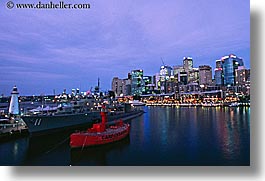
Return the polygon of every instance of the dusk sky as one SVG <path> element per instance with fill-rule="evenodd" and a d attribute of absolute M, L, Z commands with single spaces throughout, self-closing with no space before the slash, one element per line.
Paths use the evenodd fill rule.
<path fill-rule="evenodd" d="M 14 85 L 18 87 L 20 95 L 41 94 L 53 94 L 53 89 L 58 95 L 65 87 L 69 93 L 72 88 L 80 88 L 84 91 L 96 86 L 98 77 L 100 78 L 102 92 L 111 89 L 111 82 L 113 77 L 126 78 L 129 71 L 136 69 L 144 69 L 144 75 L 153 75 L 158 72 L 162 64 L 161 56 L 167 66 L 181 65 L 184 56 L 192 56 L 195 68 L 201 65 L 210 65 L 215 69 L 215 60 L 232 53 L 243 58 L 246 67 L 250 69 L 250 7 L 248 0 L 157 0 L 150 1 L 136 0 L 77 0 L 73 1 L 65 0 L 64 3 L 90 3 L 91 8 L 84 10 L 71 10 L 10 9 L 6 8 L 6 1 L 0 1 L 0 94 L 9 95 Z M 38 3 L 40 0 L 13 0 L 17 3 Z M 59 0 L 54 0 L 53 3 L 59 3 Z M 42 0 L 42 4 L 51 0 L 46 1 Z"/>

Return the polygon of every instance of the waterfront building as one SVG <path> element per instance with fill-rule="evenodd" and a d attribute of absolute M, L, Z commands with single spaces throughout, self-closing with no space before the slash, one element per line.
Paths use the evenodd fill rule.
<path fill-rule="evenodd" d="M 144 90 L 143 72 L 143 70 L 132 70 L 131 73 L 131 94 L 134 95 L 142 95 L 142 94 Z"/>
<path fill-rule="evenodd" d="M 131 94 L 131 79 L 129 78 L 125 79 L 123 79 L 123 92 L 124 96 L 132 95 Z"/>
<path fill-rule="evenodd" d="M 169 79 L 172 74 L 172 69 L 173 71 L 172 67 L 168 66 L 161 66 L 160 69 L 160 80 L 162 81 L 169 80 Z"/>
<path fill-rule="evenodd" d="M 172 75 L 168 78 L 170 79 L 167 81 L 166 89 L 166 93 L 176 93 L 178 91 L 177 87 L 178 83 L 177 79 Z"/>
<path fill-rule="evenodd" d="M 249 80 L 250 82 L 250 69 L 245 69 L 245 67 L 243 66 L 239 66 L 235 73 L 235 77 L 236 85 L 245 85 Z"/>
<path fill-rule="evenodd" d="M 192 70 L 193 66 L 193 59 L 190 57 L 184 57 L 183 60 L 183 65 L 184 71 L 188 72 Z"/>
<path fill-rule="evenodd" d="M 75 89 L 72 89 L 71 95 L 72 97 L 76 96 L 76 92 Z"/>
<path fill-rule="evenodd" d="M 222 68 L 215 68 L 214 73 L 215 71 L 214 77 L 215 81 L 215 85 L 220 86 L 224 84 L 223 81 L 224 83 L 223 73 Z"/>
<path fill-rule="evenodd" d="M 179 82 L 177 82 L 181 85 L 186 85 L 188 82 L 188 76 L 187 72 L 180 72 L 178 76 L 178 78 Z"/>
<path fill-rule="evenodd" d="M 214 78 L 215 80 L 215 85 L 220 86 L 222 85 L 227 86 L 233 86 L 237 84 L 236 77 L 236 73 L 239 67 L 240 67 L 244 66 L 243 59 L 238 57 L 235 55 L 232 54 L 228 56 L 223 56 L 220 60 L 216 60 L 216 65 Z"/>
<path fill-rule="evenodd" d="M 243 95 L 247 96 L 250 95 L 250 69 L 247 69 L 243 66 L 239 66 L 237 70 L 236 71 L 235 78 L 237 89 L 237 93 L 239 93 L 239 95 Z"/>
<path fill-rule="evenodd" d="M 212 68 L 208 65 L 203 65 L 199 66 L 199 84 L 202 85 L 211 85 L 212 83 Z"/>
<path fill-rule="evenodd" d="M 191 69 L 193 70 L 189 71 L 188 76 L 188 83 L 199 83 L 199 68 L 193 68 Z"/>
<path fill-rule="evenodd" d="M 76 88 L 76 95 L 80 95 L 80 89 L 78 88 Z"/>
<path fill-rule="evenodd" d="M 124 83 L 123 79 L 119 79 L 118 77 L 114 77 L 112 81 L 112 91 L 114 92 L 115 96 L 121 96 L 123 93 L 124 88 L 122 87 L 124 87 Z"/>
<path fill-rule="evenodd" d="M 221 59 L 222 63 L 222 67 L 224 80 L 224 85 L 227 86 L 232 86 L 236 84 L 235 75 L 237 70 L 239 66 L 244 66 L 242 58 L 240 58 L 232 54 L 231 55 L 222 57 Z"/>
<path fill-rule="evenodd" d="M 193 67 L 193 59 L 190 57 L 184 57 L 183 60 L 183 66 L 184 70 L 187 74 L 187 82 L 189 83 L 191 78 L 189 77 L 191 77 L 190 73 L 192 73 Z"/>
<path fill-rule="evenodd" d="M 143 94 L 152 94 L 154 90 L 155 86 L 155 84 L 153 84 L 153 77 L 151 76 L 143 76 L 144 88 Z"/>
<path fill-rule="evenodd" d="M 178 89 L 179 88 L 178 92 L 181 93 L 198 93 L 200 89 L 200 87 L 198 83 L 189 83 L 186 85 L 179 85 Z"/>
<path fill-rule="evenodd" d="M 177 65 L 179 66 L 173 66 L 173 73 L 174 77 L 175 77 L 179 83 L 180 79 L 179 81 L 178 79 L 180 72 L 185 72 L 184 67 L 181 65 Z"/>
<path fill-rule="evenodd" d="M 224 82 L 223 72 L 222 65 L 222 61 L 220 60 L 216 60 L 216 69 L 215 67 L 214 73 L 215 85 L 220 86 L 224 84 L 223 82 Z"/>
<path fill-rule="evenodd" d="M 160 74 L 158 73 L 157 72 L 154 76 L 155 92 L 161 93 L 160 92 Z"/>
<path fill-rule="evenodd" d="M 168 66 L 161 66 L 160 69 L 160 89 L 161 93 L 167 93 L 168 85 L 170 81 L 171 80 L 169 80 L 172 75 L 173 75 L 173 71 L 172 67 Z"/>

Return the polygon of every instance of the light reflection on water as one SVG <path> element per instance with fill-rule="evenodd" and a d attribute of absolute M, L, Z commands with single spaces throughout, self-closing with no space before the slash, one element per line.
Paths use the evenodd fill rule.
<path fill-rule="evenodd" d="M 231 108 L 227 107 L 223 108 L 215 107 L 203 108 L 199 107 L 195 108 L 184 107 L 180 108 L 164 107 L 144 107 L 145 114 L 137 118 L 130 121 L 131 125 L 131 130 L 130 137 L 120 142 L 113 144 L 92 148 L 87 148 L 83 150 L 71 150 L 69 147 L 69 139 L 61 144 L 62 140 L 67 139 L 71 132 L 58 133 L 54 135 L 39 137 L 28 137 L 0 144 L 0 165 L 101 165 L 249 165 L 250 161 L 250 108 Z"/>

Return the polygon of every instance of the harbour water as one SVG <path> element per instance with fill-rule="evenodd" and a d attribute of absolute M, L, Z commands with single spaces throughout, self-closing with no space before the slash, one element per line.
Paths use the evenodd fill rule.
<path fill-rule="evenodd" d="M 71 132 L 62 132 L 51 135 L 32 137 L 29 136 L 11 141 L 0 143 L 0 165 L 57 165 L 61 166 L 90 165 L 137 165 L 141 166 L 158 165 L 174 165 L 178 166 L 189 165 L 218 165 L 222 166 L 231 165 L 235 165 L 246 166 L 250 164 L 250 107 L 178 107 L 147 107 L 142 107 L 146 113 L 141 116 L 129 121 L 131 124 L 131 132 L 129 137 L 119 142 L 107 145 L 97 147 L 71 150 L 69 146 L 69 136 Z"/>

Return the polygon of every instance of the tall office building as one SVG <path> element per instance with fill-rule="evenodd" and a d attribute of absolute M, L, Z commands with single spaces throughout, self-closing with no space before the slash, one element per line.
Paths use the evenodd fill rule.
<path fill-rule="evenodd" d="M 151 76 L 143 76 L 144 88 L 143 94 L 151 94 L 154 90 L 155 85 L 153 83 L 153 77 Z"/>
<path fill-rule="evenodd" d="M 181 85 L 186 85 L 188 82 L 188 74 L 185 72 L 180 72 L 178 76 L 180 86 Z"/>
<path fill-rule="evenodd" d="M 188 81 L 190 83 L 199 83 L 199 68 L 193 68 L 190 72 L 189 70 L 188 76 L 189 74 Z"/>
<path fill-rule="evenodd" d="M 224 78 L 223 77 L 222 61 L 220 60 L 216 60 L 216 67 L 214 71 L 215 75 L 214 73 L 215 85 L 219 86 L 223 85 Z"/>
<path fill-rule="evenodd" d="M 245 69 L 245 67 L 244 66 L 240 66 L 236 71 L 235 79 L 236 81 L 236 85 L 246 85 L 249 81 L 250 83 L 250 69 Z"/>
<path fill-rule="evenodd" d="M 119 79 L 118 77 L 114 77 L 112 81 L 112 90 L 115 94 L 115 96 L 119 96 L 123 95 L 124 91 L 123 93 L 124 87 L 124 83 L 123 79 Z"/>
<path fill-rule="evenodd" d="M 216 60 L 216 68 L 222 68 L 222 61 L 220 60 Z"/>
<path fill-rule="evenodd" d="M 128 77 L 127 79 L 123 79 L 124 86 L 123 87 L 123 95 L 126 96 L 131 95 L 131 79 Z"/>
<path fill-rule="evenodd" d="M 161 66 L 160 69 L 160 80 L 162 81 L 169 80 L 169 79 L 172 74 L 172 67 L 168 66 Z"/>
<path fill-rule="evenodd" d="M 215 81 L 215 85 L 220 86 L 224 84 L 223 81 L 224 83 L 223 74 L 222 68 L 215 68 L 214 73 L 215 71 L 214 77 Z"/>
<path fill-rule="evenodd" d="M 193 66 L 193 59 L 190 57 L 184 57 L 183 60 L 183 67 L 186 72 L 188 72 L 192 70 Z"/>
<path fill-rule="evenodd" d="M 161 93 L 167 93 L 168 86 L 169 84 L 170 78 L 173 74 L 173 70 L 172 67 L 168 66 L 161 66 L 160 69 L 160 79 L 159 81 L 160 85 L 160 89 Z"/>
<path fill-rule="evenodd" d="M 244 66 L 243 59 L 238 57 L 235 55 L 232 54 L 228 56 L 223 56 L 220 60 L 216 60 L 216 65 L 214 79 L 215 77 L 215 85 L 219 86 L 223 85 L 228 86 L 233 86 L 237 84 L 236 75 L 236 73 L 239 68 L 240 67 Z"/>
<path fill-rule="evenodd" d="M 184 70 L 187 74 L 187 81 L 188 83 L 192 82 L 194 78 L 194 73 L 196 72 L 193 72 L 193 59 L 190 57 L 184 57 L 183 60 L 183 66 Z"/>
<path fill-rule="evenodd" d="M 181 65 L 177 65 L 179 66 L 173 66 L 173 75 L 177 81 L 178 82 L 180 82 L 179 77 L 180 72 L 184 72 L 185 71 L 183 66 Z"/>
<path fill-rule="evenodd" d="M 131 73 L 131 94 L 134 95 L 142 95 L 142 94 L 144 90 L 143 72 L 143 70 L 132 70 Z"/>
<path fill-rule="evenodd" d="M 160 89 L 160 77 L 159 73 L 157 73 L 154 75 L 154 80 L 155 88 L 158 92 Z"/>
<path fill-rule="evenodd" d="M 201 65 L 203 66 L 199 66 L 199 84 L 202 85 L 211 85 L 212 83 L 212 68 L 208 65 Z"/>
<path fill-rule="evenodd" d="M 236 69 L 237 70 L 239 66 L 244 66 L 242 58 L 240 58 L 232 54 L 231 55 L 222 57 L 221 59 L 222 65 L 222 72 L 224 81 L 224 85 L 226 86 L 231 85 L 235 85 L 236 83 L 235 77 L 236 73 Z"/>

